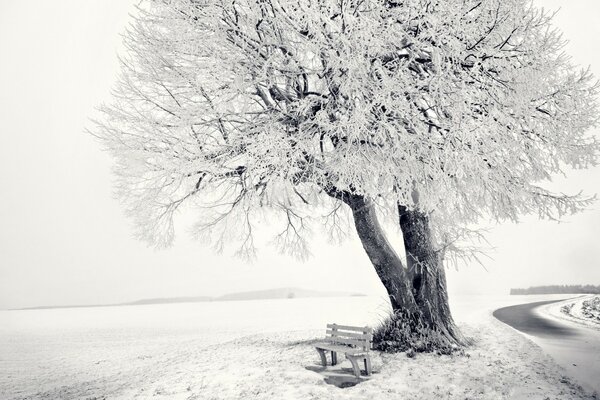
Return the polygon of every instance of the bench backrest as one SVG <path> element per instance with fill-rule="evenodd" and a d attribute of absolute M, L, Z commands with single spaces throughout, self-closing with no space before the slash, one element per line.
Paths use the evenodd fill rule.
<path fill-rule="evenodd" d="M 327 334 L 326 341 L 336 344 L 345 345 L 362 349 L 364 351 L 369 351 L 371 347 L 372 335 L 372 328 L 368 327 L 361 327 L 340 325 L 333 323 L 335 324 L 328 324 L 326 334 Z"/>

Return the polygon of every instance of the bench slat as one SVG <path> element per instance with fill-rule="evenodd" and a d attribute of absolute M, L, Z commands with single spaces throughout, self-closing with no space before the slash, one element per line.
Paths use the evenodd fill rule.
<path fill-rule="evenodd" d="M 337 330 L 335 331 L 330 329 L 326 329 L 326 334 L 338 337 L 344 337 L 369 340 L 372 338 L 372 335 L 367 333 L 367 334 L 360 333 L 346 332 Z"/>
<path fill-rule="evenodd" d="M 366 332 L 370 333 L 372 332 L 372 328 L 368 327 L 363 327 L 349 326 L 333 324 L 327 324 L 327 329 L 331 329 L 335 328 L 339 330 L 345 330 L 357 332 Z"/>
<path fill-rule="evenodd" d="M 333 351 L 343 353 L 352 355 L 363 354 L 369 353 L 361 348 L 355 348 L 344 346 L 338 346 L 328 343 L 316 343 L 315 346 L 317 348 L 329 351 Z"/>
<path fill-rule="evenodd" d="M 327 337 L 323 339 L 327 342 L 343 344 L 346 345 L 351 345 L 353 346 L 369 348 L 370 347 L 370 343 L 368 341 L 364 340 L 358 340 L 336 337 Z"/>

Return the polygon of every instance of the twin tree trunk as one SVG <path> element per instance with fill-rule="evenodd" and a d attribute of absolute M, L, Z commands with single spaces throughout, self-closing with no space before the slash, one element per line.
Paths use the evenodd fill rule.
<path fill-rule="evenodd" d="M 374 203 L 361 196 L 352 196 L 344 200 L 352 210 L 356 229 L 363 246 L 389 296 L 394 314 L 390 320 L 394 323 L 381 332 L 377 341 L 390 344 L 396 341 L 409 342 L 381 347 L 399 350 L 407 350 L 413 348 L 422 351 L 436 351 L 441 347 L 446 349 L 466 344 L 465 340 L 455 325 L 449 308 L 445 274 L 441 256 L 433 247 L 433 241 L 427 215 L 417 210 L 410 210 L 402 206 L 398 207 L 399 223 L 403 236 L 407 267 L 403 262 L 388 241 L 376 215 Z"/>

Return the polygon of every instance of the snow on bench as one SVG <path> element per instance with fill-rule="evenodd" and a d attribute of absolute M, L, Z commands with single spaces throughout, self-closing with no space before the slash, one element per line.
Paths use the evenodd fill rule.
<path fill-rule="evenodd" d="M 322 343 L 317 343 L 315 346 L 320 356 L 323 366 L 327 366 L 326 352 L 331 351 L 332 366 L 337 364 L 337 353 L 342 352 L 351 363 L 355 375 L 358 379 L 361 373 L 358 361 L 363 360 L 365 368 L 366 375 L 371 375 L 371 364 L 369 352 L 371 347 L 372 335 L 372 328 L 340 325 L 334 323 L 327 325 L 326 337 Z"/>

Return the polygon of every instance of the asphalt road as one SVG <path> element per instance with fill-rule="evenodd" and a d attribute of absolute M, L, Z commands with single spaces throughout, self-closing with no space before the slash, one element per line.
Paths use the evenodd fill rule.
<path fill-rule="evenodd" d="M 567 325 L 544 318 L 535 313 L 534 308 L 564 300 L 552 300 L 511 306 L 498 309 L 493 312 L 494 317 L 503 322 L 518 330 L 531 335 L 547 338 L 560 338 L 571 337 L 577 335 L 577 330 Z"/>
<path fill-rule="evenodd" d="M 497 319 L 522 332 L 529 335 L 530 340 L 537 344 L 559 364 L 565 369 L 568 375 L 591 392 L 596 392 L 596 398 L 600 398 L 600 331 L 568 322 L 562 323 L 550 317 L 546 318 L 544 313 L 537 311 L 536 308 L 563 300 L 552 300 L 518 305 L 501 308 L 492 313 Z"/>

